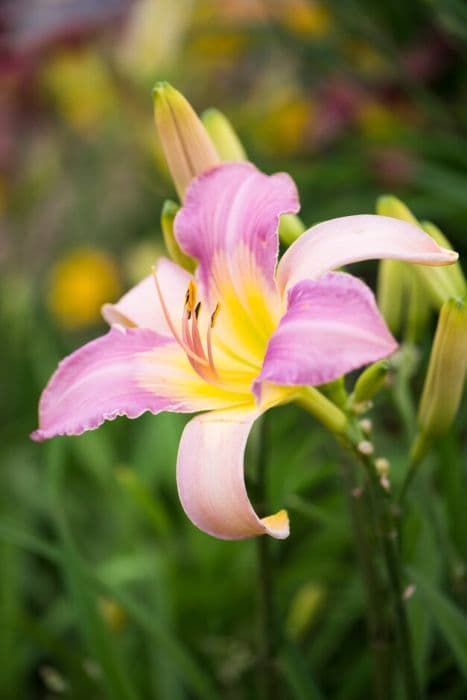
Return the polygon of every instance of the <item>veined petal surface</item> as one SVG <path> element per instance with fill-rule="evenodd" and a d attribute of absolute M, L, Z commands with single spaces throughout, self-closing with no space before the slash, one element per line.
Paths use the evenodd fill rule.
<path fill-rule="evenodd" d="M 147 329 L 114 327 L 105 335 L 80 348 L 62 361 L 43 392 L 39 406 L 39 427 L 32 435 L 33 439 L 40 441 L 59 435 L 77 435 L 100 426 L 106 420 L 111 420 L 124 415 L 130 418 L 136 418 L 146 411 L 157 413 L 161 411 L 189 412 L 222 408 L 245 402 L 245 396 L 226 391 L 204 382 L 194 371 L 181 347 L 169 337 L 159 335 Z"/>
<path fill-rule="evenodd" d="M 270 340 L 261 373 L 255 383 L 255 393 L 260 397 L 262 382 L 284 385 L 317 385 L 331 381 L 348 372 L 387 356 L 398 347 L 377 308 L 373 293 L 363 282 L 352 276 L 344 273 L 329 273 L 318 280 L 304 280 L 293 287 L 288 294 L 288 309 Z"/>
<path fill-rule="evenodd" d="M 290 534 L 287 513 L 283 510 L 271 516 L 259 519 L 250 502 L 244 482 L 244 452 L 250 430 L 259 413 L 250 407 L 229 411 L 216 411 L 196 417 L 189 422 L 185 428 L 180 443 L 177 464 L 177 481 L 180 500 L 187 515 L 198 528 L 209 534 L 222 539 L 243 539 L 259 535 L 268 534 L 279 539 L 286 538 Z"/>
<path fill-rule="evenodd" d="M 444 265 L 454 263 L 458 256 L 456 252 L 441 247 L 419 227 L 405 221 L 384 216 L 374 215 L 356 215 L 333 219 L 316 225 L 304 233 L 286 252 L 278 265 L 277 278 L 279 288 L 283 293 L 302 279 L 315 279 L 327 272 L 347 264 L 364 260 L 389 258 L 427 265 Z"/>

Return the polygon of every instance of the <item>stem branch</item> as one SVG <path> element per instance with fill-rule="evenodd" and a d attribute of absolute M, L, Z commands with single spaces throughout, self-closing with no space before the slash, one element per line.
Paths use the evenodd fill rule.
<path fill-rule="evenodd" d="M 365 505 L 364 501 L 366 494 L 363 487 L 358 485 L 351 465 L 347 461 L 343 463 L 342 474 L 354 533 L 354 537 L 363 583 L 365 588 L 367 603 L 367 618 L 368 632 L 374 664 L 374 681 L 375 699 L 380 700 L 388 700 L 391 696 L 391 679 L 390 648 L 391 641 L 388 634 L 381 584 L 374 562 L 374 548 L 369 535 L 366 520 Z"/>
<path fill-rule="evenodd" d="M 403 596 L 403 580 L 398 535 L 398 529 L 394 514 L 391 509 L 391 499 L 381 484 L 372 458 L 368 455 L 362 454 L 358 449 L 358 441 L 362 438 L 358 434 L 358 426 L 354 425 L 354 430 L 357 436 L 357 443 L 350 437 L 350 447 L 358 460 L 364 466 L 368 479 L 368 484 L 384 561 L 393 600 L 401 664 L 406 695 L 408 700 L 418 700 L 421 696 L 418 684 L 413 657 L 409 626 Z"/>

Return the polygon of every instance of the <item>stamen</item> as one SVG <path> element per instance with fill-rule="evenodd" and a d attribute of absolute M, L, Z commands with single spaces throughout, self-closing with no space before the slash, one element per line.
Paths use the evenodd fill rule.
<path fill-rule="evenodd" d="M 218 302 L 214 311 L 211 315 L 210 323 L 208 327 L 207 334 L 207 349 L 209 365 L 212 370 L 216 376 L 218 376 L 215 368 L 212 347 L 212 331 L 215 325 L 218 315 L 220 311 L 220 305 Z"/>
<path fill-rule="evenodd" d="M 196 290 L 196 285 L 194 281 L 190 280 L 187 290 L 185 298 L 185 307 L 188 313 L 189 320 L 193 311 L 196 305 L 196 299 L 197 295 Z"/>
<path fill-rule="evenodd" d="M 200 358 L 187 344 L 179 335 L 176 330 L 167 308 L 157 277 L 155 270 L 153 267 L 153 275 L 157 292 L 163 313 L 168 326 L 175 339 L 189 357 L 196 361 L 208 366 L 208 361 L 204 358 Z"/>
<path fill-rule="evenodd" d="M 211 328 L 214 328 L 218 315 L 220 311 L 220 305 L 218 302 L 217 304 L 214 311 L 211 316 L 210 325 Z"/>

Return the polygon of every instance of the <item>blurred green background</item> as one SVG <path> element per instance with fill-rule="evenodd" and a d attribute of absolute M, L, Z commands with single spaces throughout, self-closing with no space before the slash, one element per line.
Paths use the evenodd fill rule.
<path fill-rule="evenodd" d="M 174 194 L 153 126 L 151 87 L 159 79 L 170 80 L 199 111 L 216 105 L 234 124 L 252 161 L 267 172 L 288 170 L 298 183 L 306 225 L 335 216 L 374 211 L 376 196 L 387 191 L 403 198 L 419 218 L 435 220 L 463 256 L 466 252 L 467 182 L 467 7 L 462 0 L 309 1 L 295 0 L 4 0 L 0 6 L 0 318 L 2 330 L 0 476 L 0 699 L 9 700 L 62 697 L 101 699 L 257 698 L 256 671 L 258 663 L 256 543 L 221 543 L 199 532 L 184 516 L 175 491 L 175 458 L 185 417 L 146 415 L 134 422 L 121 419 L 87 435 L 40 445 L 30 442 L 40 392 L 59 359 L 106 329 L 98 310 L 146 274 L 163 249 L 159 226 L 161 203 Z M 293 531 L 288 541 L 272 543 L 279 638 L 276 698 L 333 698 L 347 700 L 371 697 L 371 662 L 366 637 L 363 596 L 339 473 L 340 452 L 324 431 L 297 407 L 283 407 L 271 413 L 269 428 L 268 500 L 272 507 L 287 506 Z M 404 534 L 405 559 L 417 574 L 417 590 L 409 604 L 418 668 L 430 698 L 467 698 L 466 553 L 467 549 L 465 406 L 454 428 L 428 461 L 414 488 Z M 391 457 L 394 481 L 402 480 L 407 442 L 390 389 L 378 402 L 377 438 L 383 454 Z M 430 328 L 416 355 L 420 368 L 427 366 Z M 357 270 L 373 283 L 378 267 L 369 263 Z M 421 370 L 412 383 L 417 398 L 423 376 Z"/>

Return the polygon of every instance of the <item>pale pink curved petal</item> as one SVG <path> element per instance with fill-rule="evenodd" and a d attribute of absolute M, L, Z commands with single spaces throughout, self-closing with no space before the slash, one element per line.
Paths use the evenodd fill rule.
<path fill-rule="evenodd" d="M 330 273 L 317 280 L 304 280 L 293 287 L 288 293 L 288 309 L 270 340 L 261 373 L 255 383 L 255 392 L 259 399 L 262 382 L 283 385 L 317 385 L 331 381 L 348 372 L 387 356 L 395 350 L 397 346 L 377 308 L 373 294 L 365 284 L 353 276 L 343 273 Z"/>
<path fill-rule="evenodd" d="M 281 539 L 289 535 L 287 511 L 280 511 L 274 515 L 260 519 L 256 514 L 247 495 L 244 479 L 244 452 L 248 436 L 253 423 L 258 416 L 258 412 L 251 409 L 208 413 L 194 418 L 186 426 L 180 442 L 177 465 L 177 481 L 180 500 L 187 515 L 198 528 L 209 534 L 222 539 L 242 539 L 265 534 Z"/>
<path fill-rule="evenodd" d="M 298 195 L 292 179 L 283 172 L 268 177 L 256 169 L 252 164 L 244 162 L 224 164 L 214 168 L 193 180 L 187 191 L 184 205 L 175 219 L 175 235 L 183 250 L 200 262 L 199 278 L 207 295 L 216 303 L 219 292 L 215 287 L 220 282 L 222 288 L 226 280 L 217 277 L 227 275 L 240 297 L 244 297 L 245 283 L 257 279 L 259 286 L 267 285 L 274 289 L 273 276 L 278 254 L 278 224 L 281 213 L 296 213 L 299 208 Z"/>
<path fill-rule="evenodd" d="M 458 256 L 455 252 L 441 247 L 420 228 L 410 223 L 394 218 L 376 215 L 356 215 L 329 220 L 312 227 L 299 238 L 286 252 L 278 265 L 277 278 L 279 289 L 283 292 L 303 279 L 315 279 L 327 272 L 347 264 L 363 260 L 389 258 L 427 265 L 445 265 L 454 262 Z"/>
<path fill-rule="evenodd" d="M 59 435 L 77 435 L 100 426 L 103 422 L 124 415 L 130 418 L 136 418 L 146 411 L 157 413 L 161 411 L 187 412 L 224 407 L 243 402 L 245 399 L 207 385 L 194 371 L 180 347 L 169 338 L 145 329 L 127 329 L 115 327 L 105 335 L 87 344 L 62 361 L 43 392 L 39 407 L 39 427 L 31 436 L 36 440 L 42 440 Z"/>
<path fill-rule="evenodd" d="M 102 314 L 104 318 L 110 325 L 118 324 L 128 327 L 136 326 L 150 329 L 162 334 L 171 334 L 156 288 L 154 275 L 150 274 L 130 290 L 116 303 L 103 305 Z M 178 323 L 182 316 L 184 305 L 184 299 L 191 275 L 181 267 L 166 258 L 160 258 L 155 267 L 155 271 L 166 306 L 172 318 Z"/>

